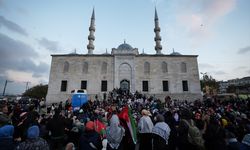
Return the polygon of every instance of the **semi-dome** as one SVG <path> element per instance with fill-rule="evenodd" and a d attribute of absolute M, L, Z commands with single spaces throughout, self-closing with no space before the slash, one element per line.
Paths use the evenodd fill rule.
<path fill-rule="evenodd" d="M 128 44 L 124 41 L 124 43 L 119 45 L 117 49 L 120 50 L 133 50 L 133 47 L 132 46 Z"/>

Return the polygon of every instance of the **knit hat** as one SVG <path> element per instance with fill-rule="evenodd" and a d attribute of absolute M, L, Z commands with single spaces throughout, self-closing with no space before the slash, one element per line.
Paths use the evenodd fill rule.
<path fill-rule="evenodd" d="M 14 126 L 12 125 L 6 125 L 0 128 L 0 137 L 6 137 L 11 138 L 13 136 L 14 130 Z"/>
<path fill-rule="evenodd" d="M 85 129 L 88 130 L 94 130 L 94 122 L 92 121 L 88 121 L 86 124 Z"/>
<path fill-rule="evenodd" d="M 35 125 L 30 127 L 29 127 L 27 131 L 27 137 L 30 138 L 30 139 L 39 137 L 39 132 L 40 134 L 39 127 Z"/>

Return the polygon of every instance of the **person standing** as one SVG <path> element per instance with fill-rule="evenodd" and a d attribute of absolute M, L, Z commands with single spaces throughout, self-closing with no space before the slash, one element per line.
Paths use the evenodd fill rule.
<path fill-rule="evenodd" d="M 60 115 L 60 111 L 57 109 L 56 108 L 55 113 L 52 119 L 48 121 L 47 128 L 48 131 L 51 132 L 51 137 L 50 135 L 51 141 L 50 145 L 52 149 L 62 149 L 64 141 L 65 133 L 65 119 Z"/>
<path fill-rule="evenodd" d="M 150 112 L 147 110 L 143 109 L 141 113 L 142 115 L 142 116 L 139 121 L 138 126 L 140 141 L 140 143 L 139 150 L 152 150 L 152 130 L 154 126 L 152 121 L 150 117 L 149 118 Z"/>
<path fill-rule="evenodd" d="M 120 127 L 120 122 L 118 116 L 115 114 L 113 114 L 110 120 L 110 127 L 109 125 L 106 129 L 106 135 L 108 143 L 107 146 L 107 150 L 123 150 L 123 147 L 122 142 L 123 138 L 125 135 L 125 130 L 121 125 Z"/>
<path fill-rule="evenodd" d="M 170 129 L 167 123 L 164 122 L 164 118 L 163 115 L 159 114 L 156 117 L 156 123 L 152 130 L 153 142 L 153 150 L 168 150 L 168 140 L 170 133 Z"/>
<path fill-rule="evenodd" d="M 19 144 L 16 148 L 16 150 L 49 150 L 49 146 L 47 142 L 43 139 L 39 137 L 39 132 L 40 134 L 39 127 L 35 125 L 30 127 L 29 127 L 27 131 L 27 139 L 23 142 Z"/>
<path fill-rule="evenodd" d="M 6 103 L 5 102 L 1 102 L 0 105 L 0 127 L 11 123 L 11 121 L 8 115 L 7 116 L 8 111 L 8 107 Z"/>
<path fill-rule="evenodd" d="M 86 123 L 85 130 L 85 131 L 80 138 L 80 143 L 79 141 L 80 148 L 78 149 L 83 150 L 101 150 L 102 148 L 102 143 L 100 135 L 95 131 L 95 126 L 93 121 L 89 121 Z"/>
<path fill-rule="evenodd" d="M 14 126 L 12 125 L 5 125 L 1 127 L 0 128 L 0 149 L 3 150 L 13 150 L 15 147 L 13 140 L 14 128 Z"/>

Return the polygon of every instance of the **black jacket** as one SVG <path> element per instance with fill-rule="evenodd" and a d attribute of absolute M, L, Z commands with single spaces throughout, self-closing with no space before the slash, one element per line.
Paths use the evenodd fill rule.
<path fill-rule="evenodd" d="M 94 145 L 97 149 L 98 150 L 101 150 L 102 148 L 102 142 L 100 136 L 97 132 L 93 131 L 90 131 L 83 133 L 81 137 L 80 138 L 80 143 L 79 141 L 80 149 L 81 150 L 97 150 L 93 148 L 91 147 L 94 147 L 90 145 Z"/>

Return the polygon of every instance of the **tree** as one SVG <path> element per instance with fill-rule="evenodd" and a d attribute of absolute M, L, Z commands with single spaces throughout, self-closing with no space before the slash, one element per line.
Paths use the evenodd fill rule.
<path fill-rule="evenodd" d="M 38 99 L 45 98 L 45 97 L 47 94 L 48 87 L 47 83 L 46 85 L 38 84 L 40 85 L 37 85 L 31 88 L 24 92 L 22 96 L 26 96 L 32 98 L 36 98 Z"/>
<path fill-rule="evenodd" d="M 201 81 L 200 79 L 201 87 L 202 91 L 207 94 L 213 95 L 216 94 L 219 88 L 219 84 L 218 83 L 212 76 L 207 74 L 208 73 L 200 73 L 203 75 Z"/>

